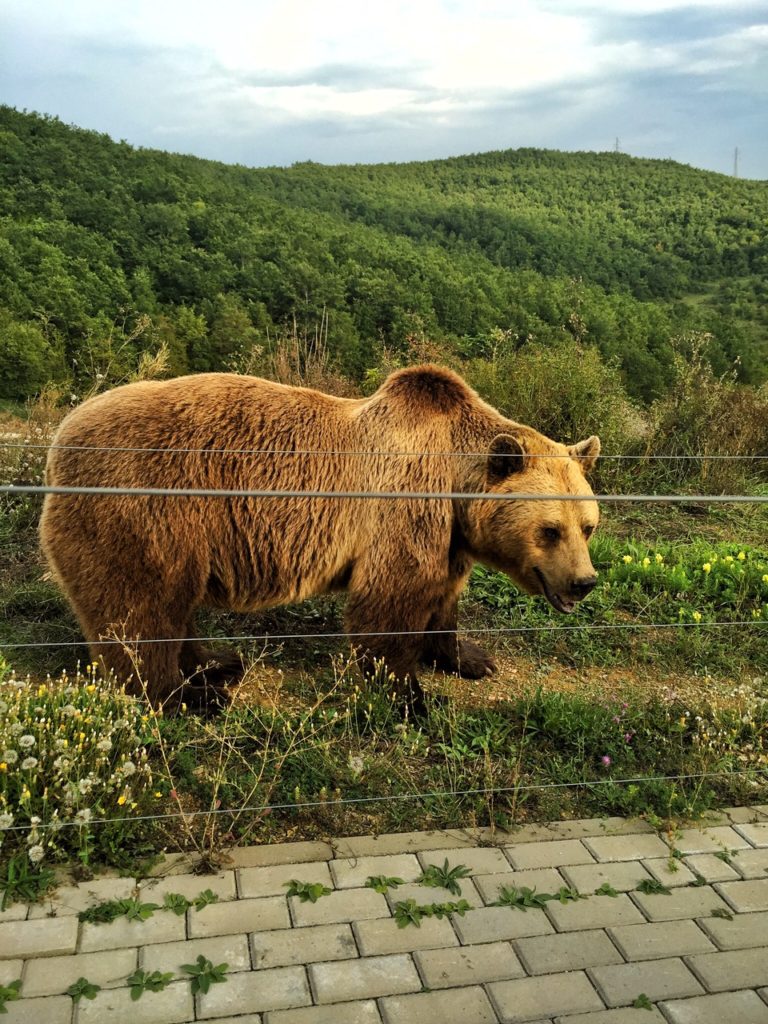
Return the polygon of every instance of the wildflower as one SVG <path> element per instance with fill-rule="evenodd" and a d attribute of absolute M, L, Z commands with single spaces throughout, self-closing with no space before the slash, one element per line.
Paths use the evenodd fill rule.
<path fill-rule="evenodd" d="M 660 553 L 656 553 L 655 556 L 655 560 L 657 564 L 661 564 L 663 561 L 663 557 Z"/>
<path fill-rule="evenodd" d="M 764 574 L 762 577 L 762 582 L 766 584 L 768 584 L 768 574 Z"/>
<path fill-rule="evenodd" d="M 0 772 L 7 772 L 7 770 L 8 766 L 6 762 L 0 762 Z"/>
<path fill-rule="evenodd" d="M 601 762 L 605 767 L 609 767 L 612 763 L 612 759 L 607 755 L 603 755 L 601 758 Z"/>
<path fill-rule="evenodd" d="M 651 565 L 650 558 L 646 557 L 644 557 L 642 561 L 642 567 L 647 568 Z"/>
<path fill-rule="evenodd" d="M 705 563 L 704 563 L 702 567 L 703 571 L 707 574 L 710 573 L 712 568 L 711 563 L 707 562 Z"/>
<path fill-rule="evenodd" d="M 121 767 L 122 774 L 127 777 L 135 774 L 136 770 L 136 766 L 131 760 L 126 760 Z"/>
<path fill-rule="evenodd" d="M 92 788 L 93 784 L 92 780 L 86 778 L 78 781 L 77 784 L 77 788 L 80 794 L 84 796 L 88 794 Z"/>
<path fill-rule="evenodd" d="M 20 766 L 22 770 L 30 770 L 34 768 L 38 765 L 38 758 L 31 756 L 26 758 L 22 761 Z"/>
<path fill-rule="evenodd" d="M 29 848 L 28 853 L 29 858 L 32 864 L 37 864 L 44 858 L 44 850 L 42 845 L 37 844 Z"/>
<path fill-rule="evenodd" d="M 743 561 L 746 559 L 746 555 L 744 551 L 740 551 L 737 556 L 737 557 L 739 561 Z"/>
<path fill-rule="evenodd" d="M 26 734 L 19 737 L 18 744 L 21 748 L 26 750 L 29 749 L 35 745 L 35 737 L 29 734 Z"/>
<path fill-rule="evenodd" d="M 91 820 L 92 815 L 92 811 L 87 808 L 82 808 L 75 816 L 75 820 L 79 823 L 84 824 Z"/>
<path fill-rule="evenodd" d="M 701 621 L 702 617 L 701 613 L 697 610 L 692 612 L 692 618 L 694 622 L 698 623 Z"/>
<path fill-rule="evenodd" d="M 0 814 L 0 830 L 4 830 L 9 828 L 12 826 L 14 819 L 13 815 L 9 813 Z"/>
<path fill-rule="evenodd" d="M 96 746 L 99 751 L 105 752 L 109 752 L 112 748 L 112 744 L 111 739 L 105 738 L 97 742 Z"/>
<path fill-rule="evenodd" d="M 153 794 L 156 799 L 158 799 L 162 798 L 162 793 L 159 791 L 155 791 L 154 794 Z"/>
<path fill-rule="evenodd" d="M 632 556 L 630 555 L 624 555 L 623 558 L 623 562 L 626 564 L 630 564 L 633 560 Z"/>
<path fill-rule="evenodd" d="M 118 806 L 122 806 L 126 803 L 127 799 L 128 798 L 124 795 L 126 794 L 121 794 L 118 798 L 117 802 Z"/>
<path fill-rule="evenodd" d="M 17 763 L 18 759 L 18 752 L 12 749 L 2 751 L 0 757 L 4 763 L 9 764 L 13 764 Z"/>

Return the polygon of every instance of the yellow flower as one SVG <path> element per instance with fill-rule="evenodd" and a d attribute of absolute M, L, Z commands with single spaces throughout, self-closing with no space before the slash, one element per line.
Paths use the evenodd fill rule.
<path fill-rule="evenodd" d="M 94 684 L 90 684 L 86 686 L 86 691 L 89 693 L 94 693 L 96 689 L 96 687 Z"/>
<path fill-rule="evenodd" d="M 739 561 L 743 561 L 746 559 L 746 555 L 744 551 L 740 551 L 737 556 Z"/>
<path fill-rule="evenodd" d="M 760 617 L 760 613 L 759 609 L 752 609 L 752 616 L 755 620 L 756 619 Z M 1 763 L 0 765 L 0 769 L 3 769 L 4 767 Z"/>
<path fill-rule="evenodd" d="M 731 563 L 734 561 L 733 556 L 729 555 L 724 558 L 726 563 Z"/>
<path fill-rule="evenodd" d="M 655 558 L 655 560 L 657 564 L 661 564 L 663 561 L 663 557 L 660 553 L 656 553 Z"/>
<path fill-rule="evenodd" d="M 766 584 L 768 584 L 768 574 L 764 574 L 762 577 L 762 582 Z"/>
<path fill-rule="evenodd" d="M 712 567 L 710 563 L 706 562 L 707 563 L 704 563 L 702 567 L 704 572 L 708 574 L 710 572 Z"/>
<path fill-rule="evenodd" d="M 121 806 L 125 804 L 127 800 L 127 797 L 123 794 L 118 798 L 117 802 L 119 806 Z"/>
<path fill-rule="evenodd" d="M 623 558 L 623 562 L 626 564 L 630 564 L 633 560 L 632 556 L 630 555 L 624 555 Z"/>
<path fill-rule="evenodd" d="M 701 613 L 698 611 L 694 611 L 692 614 L 692 618 L 694 622 L 698 622 L 697 623 L 701 621 L 702 617 Z"/>
<path fill-rule="evenodd" d="M 650 566 L 650 558 L 646 557 L 644 557 L 642 561 L 642 564 L 644 568 L 646 568 Z"/>
<path fill-rule="evenodd" d="M 160 791 L 156 791 L 155 793 L 154 791 L 154 796 L 157 800 L 158 799 L 162 798 L 162 794 Z"/>
<path fill-rule="evenodd" d="M 7 763 L 5 762 L 0 762 L 0 772 L 7 772 Z"/>
<path fill-rule="evenodd" d="M 678 724 L 682 727 L 685 727 L 687 723 L 687 719 L 683 716 L 678 720 Z"/>

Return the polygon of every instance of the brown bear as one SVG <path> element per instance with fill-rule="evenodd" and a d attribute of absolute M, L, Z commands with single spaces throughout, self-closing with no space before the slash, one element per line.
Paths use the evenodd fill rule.
<path fill-rule="evenodd" d="M 457 638 L 457 602 L 475 561 L 506 572 L 527 593 L 544 595 L 557 611 L 569 613 L 596 583 L 586 543 L 599 522 L 596 501 L 439 499 L 206 497 L 54 494 L 46 497 L 41 523 L 42 547 L 82 626 L 92 656 L 138 691 L 135 659 L 120 644 L 99 642 L 116 633 L 126 640 L 167 640 L 139 645 L 141 685 L 156 704 L 178 698 L 182 680 L 192 677 L 216 688 L 229 680 L 234 666 L 203 649 L 195 640 L 194 612 L 203 605 L 250 612 L 335 591 L 347 590 L 346 628 L 369 662 L 383 662 L 401 689 L 415 683 L 419 662 L 476 678 L 492 671 L 495 663 L 477 644 Z M 489 407 L 454 371 L 428 364 L 397 371 L 369 398 L 349 399 L 236 374 L 214 373 L 126 385 L 87 400 L 64 419 L 50 450 L 46 472 L 48 485 L 251 490 L 593 495 L 585 476 L 600 452 L 597 436 L 567 448 Z"/>

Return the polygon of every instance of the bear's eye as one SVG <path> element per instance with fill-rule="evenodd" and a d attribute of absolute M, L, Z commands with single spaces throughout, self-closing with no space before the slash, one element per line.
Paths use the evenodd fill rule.
<path fill-rule="evenodd" d="M 561 537 L 560 530 L 556 527 L 544 527 L 542 530 L 542 536 L 545 541 L 549 543 L 555 543 L 559 541 Z"/>
<path fill-rule="evenodd" d="M 594 532 L 594 527 L 590 525 L 583 526 L 583 533 L 585 538 L 588 539 L 591 537 Z"/>

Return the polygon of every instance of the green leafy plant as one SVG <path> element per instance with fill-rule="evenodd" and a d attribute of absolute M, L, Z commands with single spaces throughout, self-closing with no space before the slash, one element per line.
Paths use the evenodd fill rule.
<path fill-rule="evenodd" d="M 713 855 L 728 865 L 731 865 L 732 859 L 732 852 L 724 849 L 715 852 Z"/>
<path fill-rule="evenodd" d="M 109 923 L 124 915 L 129 920 L 145 921 L 152 917 L 155 911 L 162 909 L 159 904 L 143 902 L 135 898 L 131 897 L 118 900 L 106 901 L 86 909 L 78 914 L 78 919 L 83 922 L 96 923 Z"/>
<path fill-rule="evenodd" d="M 717 907 L 719 908 L 713 908 L 711 912 L 712 917 L 726 920 L 731 921 L 734 919 L 734 915 L 730 911 L 725 908 Z"/>
<path fill-rule="evenodd" d="M 73 998 L 74 1002 L 78 1002 L 84 997 L 92 1001 L 101 989 L 100 985 L 90 982 L 85 977 L 81 977 L 68 987 L 67 994 Z"/>
<path fill-rule="evenodd" d="M 172 972 L 162 973 L 158 971 L 148 972 L 138 968 L 127 979 L 127 983 L 130 987 L 130 996 L 133 1001 L 138 1001 L 145 991 L 158 992 L 166 988 L 170 983 L 173 977 Z"/>
<path fill-rule="evenodd" d="M 17 979 L 6 985 L 0 985 L 0 1013 L 8 1013 L 6 1005 L 7 1002 L 18 1000 L 21 994 L 21 988 L 22 984 L 21 979 Z"/>
<path fill-rule="evenodd" d="M 369 876 L 364 886 L 374 890 L 379 893 L 384 894 L 391 888 L 395 888 L 404 884 L 404 880 L 400 878 L 381 875 L 377 876 Z"/>
<path fill-rule="evenodd" d="M 20 852 L 9 859 L 5 867 L 5 875 L 0 880 L 0 888 L 2 892 L 2 899 L 0 903 L 0 909 L 4 910 L 15 901 L 36 902 L 41 898 L 52 888 L 55 878 L 54 872 L 50 869 L 43 867 L 36 867 L 31 864 L 26 852 Z"/>
<path fill-rule="evenodd" d="M 301 902 L 309 902 L 316 903 L 319 898 L 330 894 L 333 891 L 322 883 L 311 883 L 298 881 L 294 879 L 284 884 L 288 887 L 287 896 L 297 896 Z"/>
<path fill-rule="evenodd" d="M 193 905 L 191 901 L 181 894 L 177 893 L 167 893 L 164 898 L 162 909 L 170 911 L 178 916 L 182 916 L 186 913 L 187 909 Z"/>
<path fill-rule="evenodd" d="M 579 893 L 576 889 L 563 886 L 553 895 L 546 894 L 546 898 L 552 900 L 556 900 L 563 904 L 589 899 L 588 895 Z"/>
<path fill-rule="evenodd" d="M 645 894 L 656 894 L 671 895 L 671 890 L 657 879 L 651 878 L 647 878 L 640 881 L 635 890 Z"/>
<path fill-rule="evenodd" d="M 182 965 L 181 969 L 191 976 L 191 986 L 193 995 L 200 993 L 206 994 L 212 984 L 225 982 L 229 964 L 224 963 L 214 966 L 212 962 L 201 954 L 198 956 L 195 964 Z"/>
<path fill-rule="evenodd" d="M 619 893 L 616 889 L 607 882 L 604 882 L 601 886 L 594 891 L 594 895 L 601 896 L 606 896 L 614 898 L 618 897 Z"/>
<path fill-rule="evenodd" d="M 500 886 L 498 897 L 492 906 L 508 906 L 525 912 L 531 908 L 543 909 L 547 901 L 552 898 L 549 894 L 538 894 L 534 888 L 523 886 L 519 887 L 513 886 Z"/>
<path fill-rule="evenodd" d="M 631 1005 L 635 1008 L 650 1010 L 653 1011 L 653 1005 L 648 997 L 645 993 L 641 993 L 636 998 Z"/>
<path fill-rule="evenodd" d="M 199 911 L 210 905 L 217 903 L 219 900 L 219 896 L 209 888 L 199 893 L 192 902 L 196 910 Z"/>
<path fill-rule="evenodd" d="M 434 917 L 441 919 L 455 913 L 462 917 L 472 907 L 465 898 L 455 902 L 436 903 L 420 905 L 411 897 L 407 900 L 396 902 L 394 909 L 394 917 L 400 929 L 412 924 L 420 928 L 422 918 Z"/>
<path fill-rule="evenodd" d="M 447 859 L 445 859 L 443 866 L 433 865 L 428 865 L 417 880 L 419 884 L 431 887 L 441 887 L 446 889 L 454 895 L 460 895 L 462 891 L 458 881 L 471 875 L 470 869 L 463 865 L 458 865 L 451 868 Z"/>

